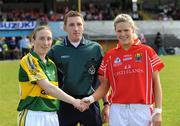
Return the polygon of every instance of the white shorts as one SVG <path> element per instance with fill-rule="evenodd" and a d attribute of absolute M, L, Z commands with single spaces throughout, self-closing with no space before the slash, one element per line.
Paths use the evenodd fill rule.
<path fill-rule="evenodd" d="M 35 111 L 28 110 L 24 110 L 20 112 L 19 111 L 18 120 L 18 126 L 59 126 L 58 116 L 57 116 L 56 112 L 51 112 Z"/>
<path fill-rule="evenodd" d="M 109 122 L 109 126 L 150 126 L 152 118 L 151 119 L 151 114 L 150 105 L 136 104 L 112 104 L 110 108 Z"/>

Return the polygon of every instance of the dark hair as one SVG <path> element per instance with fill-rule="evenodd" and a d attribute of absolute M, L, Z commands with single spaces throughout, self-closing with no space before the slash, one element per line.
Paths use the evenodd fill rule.
<path fill-rule="evenodd" d="M 157 35 L 161 35 L 161 33 L 159 32 L 157 32 Z"/>

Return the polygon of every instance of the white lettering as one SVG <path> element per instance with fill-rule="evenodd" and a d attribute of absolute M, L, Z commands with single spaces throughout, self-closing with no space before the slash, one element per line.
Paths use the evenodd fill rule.
<path fill-rule="evenodd" d="M 143 73 L 144 72 L 143 69 L 137 68 L 139 69 L 128 69 L 119 71 L 114 73 L 115 78 L 116 77 L 122 75 L 132 74 Z"/>
<path fill-rule="evenodd" d="M 34 29 L 35 28 L 37 23 L 34 21 L 15 21 L 13 22 L 0 22 L 0 30 L 10 30 L 25 29 Z"/>

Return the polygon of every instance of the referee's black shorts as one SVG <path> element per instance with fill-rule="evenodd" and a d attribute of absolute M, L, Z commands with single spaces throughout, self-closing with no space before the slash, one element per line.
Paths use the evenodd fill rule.
<path fill-rule="evenodd" d="M 102 122 L 101 118 L 100 111 L 99 103 L 97 102 L 92 103 L 89 107 L 89 109 L 88 109 L 83 112 L 81 112 L 75 108 L 74 107 L 74 106 L 67 103 L 61 101 L 60 104 L 60 110 L 58 111 L 58 115 L 60 126 L 76 126 L 77 123 L 80 123 L 84 125 L 85 126 L 102 126 Z M 73 96 L 73 97 L 81 99 L 82 98 L 87 96 Z"/>

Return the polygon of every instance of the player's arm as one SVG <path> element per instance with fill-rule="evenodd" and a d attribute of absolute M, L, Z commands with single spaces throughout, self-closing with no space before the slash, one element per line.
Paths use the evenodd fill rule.
<path fill-rule="evenodd" d="M 99 86 L 96 90 L 91 96 L 83 98 L 83 101 L 88 102 L 91 104 L 92 103 L 95 101 L 97 101 L 105 96 L 106 96 L 106 95 L 108 91 L 110 86 L 108 82 L 108 79 L 103 76 L 99 75 L 99 77 L 98 77 L 100 81 L 100 85 Z"/>
<path fill-rule="evenodd" d="M 162 90 L 161 85 L 160 78 L 158 70 L 154 72 L 153 73 L 153 81 L 154 87 L 153 85 L 154 89 L 153 87 L 155 99 L 155 107 L 153 115 L 153 119 L 152 117 L 154 124 L 154 126 L 158 125 L 156 126 L 160 125 L 161 121 L 162 121 L 162 117 L 161 113 L 162 109 Z"/>
<path fill-rule="evenodd" d="M 155 108 L 162 108 L 162 91 L 160 79 L 159 73 L 160 72 L 156 71 L 154 72 L 153 73 L 153 79 L 154 87 L 155 101 Z"/>
<path fill-rule="evenodd" d="M 79 99 L 76 99 L 71 96 L 67 94 L 59 88 L 56 86 L 51 84 L 47 79 L 45 79 L 37 81 L 37 83 L 41 88 L 45 90 L 46 94 L 50 95 L 54 97 L 58 98 L 58 99 L 73 105 L 75 107 L 82 111 L 84 110 L 81 109 L 81 105 L 83 104 L 85 109 L 87 107 L 85 107 L 86 105 L 82 103 L 81 102 Z"/>
<path fill-rule="evenodd" d="M 104 123 L 108 123 L 109 119 L 109 114 L 110 104 L 108 100 L 109 92 L 106 94 L 107 95 L 103 97 L 103 106 L 101 116 L 102 114 L 102 122 Z"/>
<path fill-rule="evenodd" d="M 100 81 L 100 84 L 96 91 L 91 95 L 93 96 L 95 101 L 97 101 L 105 96 L 106 96 L 106 95 L 109 90 L 110 84 L 109 86 L 108 79 L 103 76 L 99 75 L 99 77 L 98 77 Z"/>

